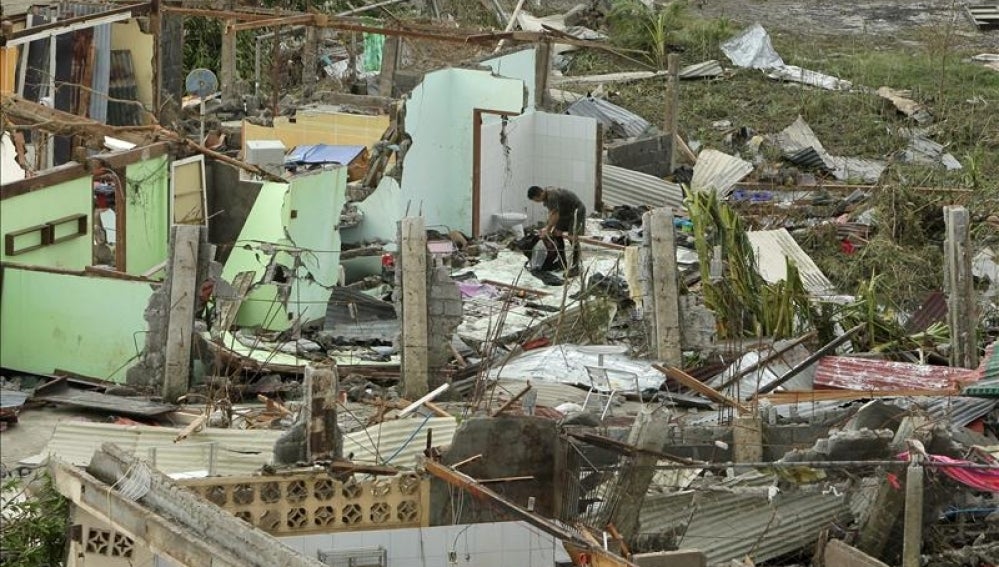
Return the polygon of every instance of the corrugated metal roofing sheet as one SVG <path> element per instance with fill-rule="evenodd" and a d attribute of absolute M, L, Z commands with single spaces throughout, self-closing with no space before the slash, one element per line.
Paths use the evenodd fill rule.
<path fill-rule="evenodd" d="M 209 470 L 218 475 L 252 474 L 263 465 L 272 461 L 274 443 L 283 432 L 278 430 L 248 430 L 208 428 L 179 443 L 173 443 L 181 428 L 138 425 L 122 425 L 77 421 L 67 421 L 57 424 L 45 453 L 78 466 L 88 465 L 92 455 L 105 442 L 114 443 L 123 449 L 151 462 L 155 459 L 156 468 L 167 474 L 200 470 Z"/>
<path fill-rule="evenodd" d="M 592 117 L 602 124 L 607 134 L 619 137 L 638 137 L 651 129 L 652 125 L 642 117 L 605 100 L 592 97 L 588 97 L 575 102 L 567 108 L 566 113 L 571 115 Z"/>
<path fill-rule="evenodd" d="M 667 206 L 677 209 L 683 209 L 683 192 L 679 185 L 665 181 L 651 175 L 604 163 L 602 167 L 602 201 L 607 206 L 631 205 L 636 206 L 648 205 L 655 207 L 663 207 Z"/>
<path fill-rule="evenodd" d="M 934 291 L 929 294 L 919 309 L 911 315 L 906 323 L 905 330 L 910 334 L 922 332 L 929 328 L 932 324 L 945 321 L 948 311 L 947 299 L 944 293 L 940 291 Z"/>
<path fill-rule="evenodd" d="M 786 276 L 786 260 L 790 259 L 797 267 L 803 284 L 806 290 L 813 295 L 822 296 L 835 294 L 835 288 L 810 257 L 800 247 L 787 230 L 782 228 L 776 230 L 756 231 L 746 232 L 756 258 L 758 271 L 765 281 L 772 283 L 784 280 Z"/>
<path fill-rule="evenodd" d="M 811 546 L 817 539 L 821 530 L 835 522 L 843 521 L 851 516 L 846 497 L 841 495 L 802 492 L 798 491 L 779 494 L 769 503 L 764 486 L 759 489 L 746 492 L 689 492 L 661 495 L 651 495 L 646 498 L 641 509 L 641 532 L 646 533 L 679 532 L 679 547 L 701 549 L 707 556 L 709 565 L 713 565 L 748 556 L 757 563 Z"/>
<path fill-rule="evenodd" d="M 716 60 L 710 60 L 690 65 L 683 67 L 679 72 L 679 78 L 684 79 L 707 78 L 719 76 L 723 73 L 723 69 L 720 63 Z"/>
<path fill-rule="evenodd" d="M 913 364 L 902 362 L 835 356 L 827 356 L 820 359 L 816 369 L 815 386 L 853 390 L 890 390 L 913 389 L 949 389 L 954 387 L 955 380 L 967 379 L 968 369 Z"/>
<path fill-rule="evenodd" d="M 785 158 L 799 165 L 826 170 L 840 180 L 861 179 L 867 182 L 876 182 L 887 165 L 882 161 L 848 157 L 832 156 L 823 146 L 803 117 L 799 116 L 794 123 L 770 138 L 780 148 Z"/>
<path fill-rule="evenodd" d="M 993 399 L 985 399 L 963 396 L 940 396 L 938 397 L 927 397 L 901 398 L 883 401 L 905 408 L 917 406 L 926 411 L 934 422 L 947 421 L 958 427 L 964 427 L 995 409 L 999 404 L 999 400 Z"/>
<path fill-rule="evenodd" d="M 962 393 L 967 396 L 986 397 L 999 397 L 999 350 L 996 343 L 992 343 L 986 349 L 982 360 L 978 369 L 972 372 L 973 376 L 978 377 L 978 381 L 964 389 Z"/>
<path fill-rule="evenodd" d="M 434 446 L 450 445 L 457 427 L 457 421 L 452 417 L 416 417 L 387 421 L 365 429 L 344 435 L 343 444 L 343 456 L 353 455 L 350 459 L 357 463 L 386 465 L 410 469 L 415 467 L 418 456 L 423 454 L 428 431 L 432 430 L 432 442 Z"/>
<path fill-rule="evenodd" d="M 690 186 L 693 191 L 714 190 L 721 196 L 727 196 L 735 185 L 753 170 L 752 164 L 740 158 L 726 154 L 720 151 L 711 149 L 705 149 L 698 154 Z"/>

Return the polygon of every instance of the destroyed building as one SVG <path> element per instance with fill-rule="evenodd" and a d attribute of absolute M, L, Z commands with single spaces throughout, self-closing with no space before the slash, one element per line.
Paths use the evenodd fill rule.
<path fill-rule="evenodd" d="M 727 33 L 712 47 L 728 61 L 647 52 L 652 68 L 613 42 L 615 9 L 596 1 L 535 17 L 539 6 L 490 1 L 476 7 L 505 32 L 448 24 L 452 3 L 393 0 L 337 11 L 333 3 L 307 11 L 210 2 L 5 2 L 0 33 L 0 219 L 0 385 L 5 523 L 29 522 L 37 511 L 17 504 L 46 493 L 69 506 L 56 541 L 64 565 L 818 565 L 990 565 L 999 561 L 998 240 L 999 218 L 962 192 L 925 214 L 940 226 L 938 286 L 913 308 L 885 300 L 886 276 L 875 273 L 851 290 L 812 253 L 816 232 L 831 232 L 837 255 L 855 255 L 889 227 L 874 202 L 899 162 L 954 172 L 966 166 L 934 138 L 932 98 L 784 63 L 763 25 Z M 824 144 L 809 112 L 785 117 L 767 133 L 715 119 L 723 144 L 702 143 L 684 124 L 682 83 L 730 80 L 739 73 L 761 73 L 779 89 L 809 89 L 886 106 L 904 147 L 889 157 Z M 533 185 L 570 189 L 587 209 L 579 276 L 567 270 L 572 246 L 531 240 L 549 213 L 526 196 Z M 185 47 L 195 22 L 217 22 L 218 68 L 189 68 Z M 643 81 L 662 85 L 663 122 L 645 119 L 614 89 Z M 580 52 L 610 54 L 627 71 L 576 73 Z"/>

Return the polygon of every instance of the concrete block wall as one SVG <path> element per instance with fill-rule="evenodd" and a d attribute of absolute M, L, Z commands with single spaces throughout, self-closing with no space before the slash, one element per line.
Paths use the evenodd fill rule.
<path fill-rule="evenodd" d="M 459 288 L 450 277 L 448 267 L 440 266 L 428 270 L 428 340 L 429 388 L 433 389 L 446 381 L 442 373 L 451 357 L 449 346 L 455 330 L 462 321 L 463 305 Z"/>

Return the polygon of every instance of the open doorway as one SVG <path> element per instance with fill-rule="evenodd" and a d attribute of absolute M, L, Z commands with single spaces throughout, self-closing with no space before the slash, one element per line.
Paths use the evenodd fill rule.
<path fill-rule="evenodd" d="M 93 178 L 93 212 L 92 216 L 93 252 L 92 265 L 113 269 L 121 272 L 125 272 L 124 213 L 124 187 L 121 174 L 113 169 L 100 166 L 95 172 Z"/>

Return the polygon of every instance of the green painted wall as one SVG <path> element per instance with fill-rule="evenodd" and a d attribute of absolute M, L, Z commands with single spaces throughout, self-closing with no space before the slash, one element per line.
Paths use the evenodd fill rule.
<path fill-rule="evenodd" d="M 92 179 L 88 176 L 79 178 L 5 200 L 0 203 L 0 231 L 2 235 L 55 220 L 78 214 L 92 215 Z M 0 245 L 0 261 L 71 270 L 81 270 L 92 263 L 92 222 L 87 221 L 87 234 L 66 241 L 14 256 L 6 256 L 4 246 Z M 38 241 L 36 237 L 26 235 L 17 239 L 18 247 Z M 59 228 L 60 232 L 76 227 L 68 224 Z"/>
<path fill-rule="evenodd" d="M 0 298 L 0 365 L 17 371 L 45 374 L 61 369 L 96 378 L 125 382 L 125 371 L 137 361 L 137 350 L 144 342 L 147 325 L 143 316 L 153 290 L 151 284 L 99 277 L 41 272 L 9 267 L 4 269 L 2 294 Z"/>
<path fill-rule="evenodd" d="M 270 330 L 287 330 L 296 319 L 306 322 L 324 319 L 326 304 L 339 273 L 340 239 L 338 225 L 346 194 L 346 167 L 331 169 L 292 177 L 289 184 L 269 182 L 264 183 L 223 270 L 223 278 L 230 282 L 239 272 L 252 271 L 257 274 L 254 287 L 240 308 L 237 324 L 241 326 L 260 327 Z M 284 285 L 265 280 L 271 261 L 282 267 L 287 274 L 297 274 Z M 302 249 L 297 270 L 294 256 L 285 250 Z M 277 301 L 280 289 L 287 289 L 288 301 Z"/>
<path fill-rule="evenodd" d="M 132 274 L 141 274 L 168 259 L 169 223 L 169 181 L 167 156 L 163 155 L 126 166 L 126 196 L 125 200 L 126 236 L 126 272 Z"/>

